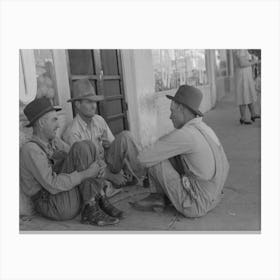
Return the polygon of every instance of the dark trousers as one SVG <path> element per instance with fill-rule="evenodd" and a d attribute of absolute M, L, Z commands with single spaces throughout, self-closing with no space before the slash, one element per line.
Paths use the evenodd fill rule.
<path fill-rule="evenodd" d="M 82 181 L 80 185 L 75 187 L 69 191 L 65 191 L 54 195 L 43 189 L 37 194 L 33 198 L 35 209 L 38 213 L 47 218 L 55 220 L 66 220 L 74 218 L 80 211 L 84 203 L 96 196 L 101 190 L 103 186 L 103 181 L 100 179 L 91 178 Z M 77 142 L 73 144 L 68 154 L 64 153 L 64 159 L 60 160 L 60 167 L 54 166 L 55 173 L 71 173 L 75 171 L 81 171 L 87 169 L 91 163 L 96 160 L 96 152 L 95 147 L 91 141 L 85 140 L 86 141 Z"/>
<path fill-rule="evenodd" d="M 105 151 L 106 162 L 109 168 L 112 173 L 118 173 L 124 168 L 125 164 L 125 160 L 127 160 L 126 164 L 130 164 L 129 168 L 139 177 L 144 176 L 144 168 L 138 160 L 139 148 L 130 132 L 128 131 L 123 131 L 117 135 L 111 145 L 109 149 Z"/>

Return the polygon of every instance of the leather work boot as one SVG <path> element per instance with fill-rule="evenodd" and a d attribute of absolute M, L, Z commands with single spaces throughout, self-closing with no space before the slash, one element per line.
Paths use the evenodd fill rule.
<path fill-rule="evenodd" d="M 149 211 L 162 212 L 166 206 L 165 199 L 164 195 L 159 193 L 151 193 L 149 196 L 139 201 L 135 202 L 134 203 L 130 202 L 131 206 L 132 206 L 136 209 L 142 211 Z"/>
<path fill-rule="evenodd" d="M 99 205 L 101 209 L 102 210 L 108 215 L 115 218 L 123 218 L 123 212 L 115 207 L 111 204 L 106 196 L 101 196 L 100 194 L 96 196 L 96 201 Z"/>
<path fill-rule="evenodd" d="M 82 211 L 81 216 L 81 222 L 87 224 L 102 226 L 111 225 L 117 224 L 119 221 L 119 219 L 112 217 L 111 217 L 104 212 L 100 208 L 98 203 L 94 202 L 89 202 L 91 203 L 87 203 Z"/>

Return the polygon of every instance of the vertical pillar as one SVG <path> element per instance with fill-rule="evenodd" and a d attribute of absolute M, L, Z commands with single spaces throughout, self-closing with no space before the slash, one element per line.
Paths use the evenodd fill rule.
<path fill-rule="evenodd" d="M 157 132 L 157 119 L 156 96 L 154 88 L 154 82 L 152 58 L 152 54 L 151 50 L 123 50 L 122 52 L 125 94 L 128 102 L 128 115 L 132 134 L 138 139 L 139 143 L 143 146 L 149 145 L 156 140 Z"/>
<path fill-rule="evenodd" d="M 217 91 L 216 86 L 215 67 L 215 50 L 206 50 L 206 67 L 209 80 L 211 96 L 211 106 L 212 108 L 215 107 L 217 100 Z"/>
<path fill-rule="evenodd" d="M 60 129 L 58 131 L 58 136 L 62 136 L 61 135 L 64 131 L 66 125 L 73 119 L 73 115 L 71 103 L 66 102 L 70 99 L 70 89 L 69 84 L 68 69 L 66 55 L 66 50 L 53 50 L 53 54 L 55 70 L 56 80 L 57 86 L 58 98 L 59 106 L 61 106 L 63 110 L 59 112 Z"/>

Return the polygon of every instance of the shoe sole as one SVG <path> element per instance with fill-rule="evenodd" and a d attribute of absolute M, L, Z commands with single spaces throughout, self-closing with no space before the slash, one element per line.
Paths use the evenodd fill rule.
<path fill-rule="evenodd" d="M 85 224 L 97 226 L 104 226 L 115 225 L 119 223 L 120 222 L 118 218 L 116 221 L 111 223 L 105 222 L 100 222 L 96 223 L 86 220 L 88 221 L 81 221 L 82 224 Z"/>

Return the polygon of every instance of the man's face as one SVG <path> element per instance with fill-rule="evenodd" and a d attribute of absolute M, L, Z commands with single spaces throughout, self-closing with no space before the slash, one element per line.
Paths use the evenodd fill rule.
<path fill-rule="evenodd" d="M 97 106 L 96 102 L 89 100 L 80 100 L 82 101 L 78 101 L 76 105 L 77 105 L 78 110 L 80 114 L 84 115 L 86 117 L 92 117 L 94 116 L 96 112 Z"/>
<path fill-rule="evenodd" d="M 44 134 L 48 140 L 51 140 L 55 138 L 57 129 L 59 128 L 58 117 L 56 111 L 51 111 L 42 117 L 41 124 L 42 122 L 42 129 Z"/>
<path fill-rule="evenodd" d="M 184 124 L 184 116 L 182 111 L 180 105 L 173 101 L 171 102 L 170 111 L 171 111 L 170 118 L 172 122 L 174 127 L 177 129 L 181 128 Z"/>

